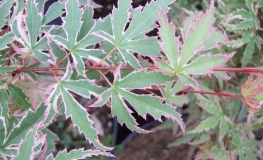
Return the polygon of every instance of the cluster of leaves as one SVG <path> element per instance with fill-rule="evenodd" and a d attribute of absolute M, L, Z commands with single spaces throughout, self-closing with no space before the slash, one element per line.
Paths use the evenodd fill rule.
<path fill-rule="evenodd" d="M 227 46 L 232 48 L 236 50 L 237 54 L 240 58 L 241 66 L 244 67 L 248 65 L 253 66 L 259 66 L 261 62 L 252 58 L 253 54 L 258 53 L 255 55 L 262 54 L 261 47 L 263 43 L 262 38 L 262 30 L 261 26 L 262 20 L 262 10 L 263 2 L 260 0 L 231 1 L 225 0 L 218 2 L 218 14 L 219 24 L 225 27 L 225 28 L 228 33 L 230 39 Z"/>
<path fill-rule="evenodd" d="M 185 133 L 185 125 L 177 108 L 189 102 L 187 95 L 176 95 L 185 88 L 191 88 L 197 91 L 202 89 L 196 77 L 202 75 L 215 76 L 220 80 L 229 80 L 228 76 L 225 71 L 215 72 L 215 68 L 224 67 L 226 63 L 234 54 L 211 52 L 227 39 L 226 34 L 219 31 L 213 26 L 215 10 L 213 0 L 206 13 L 200 12 L 190 16 L 184 21 L 181 30 L 181 39 L 174 36 L 176 30 L 173 24 L 169 23 L 166 15 L 173 0 L 161 0 L 153 1 L 144 7 L 132 8 L 132 0 L 118 0 L 118 7 L 114 8 L 111 15 L 99 20 L 93 20 L 93 8 L 98 6 L 91 1 L 81 0 L 71 0 L 54 2 L 44 15 L 45 1 L 35 0 L 18 1 L 12 0 L 5 0 L 0 3 L 0 28 L 6 28 L 5 32 L 1 32 L 0 45 L 0 156 L 5 159 L 62 159 L 66 158 L 77 159 L 98 155 L 113 156 L 108 151 L 114 148 L 103 145 L 98 138 L 98 133 L 85 107 L 101 107 L 105 105 L 111 108 L 112 115 L 117 117 L 118 122 L 127 126 L 130 130 L 142 133 L 150 132 L 140 128 L 132 114 L 132 110 L 127 104 L 131 104 L 136 112 L 145 119 L 147 114 L 160 121 L 164 117 L 177 123 Z M 51 152 L 55 150 L 53 142 L 59 139 L 47 127 L 61 115 L 70 119 L 74 125 L 97 150 L 76 149 L 69 152 L 65 150 L 59 152 L 55 157 Z M 199 103 L 207 113 L 204 121 L 191 132 L 189 139 L 197 137 L 199 133 L 214 128 L 219 124 L 219 136 L 221 140 L 227 135 L 229 126 L 233 123 L 230 117 L 226 116 L 217 98 L 198 96 Z M 243 90 L 244 102 L 251 104 L 256 101 L 248 92 L 256 85 L 244 85 Z M 157 27 L 156 20 L 159 24 L 159 41 L 157 37 L 147 37 L 147 33 Z M 244 148 L 237 148 L 240 158 L 245 151 L 246 156 L 252 152 L 246 148 L 252 144 L 243 143 Z M 62 17 L 63 26 L 48 25 L 48 23 L 58 17 Z M 83 107 L 76 97 L 84 97 L 90 102 L 95 102 L 88 106 Z M 230 140 L 243 142 L 236 138 L 236 129 L 232 135 L 227 136 Z M 135 90 L 141 90 L 144 94 L 136 94 Z M 253 77 L 247 83 L 253 83 Z M 124 67 L 131 71 L 123 71 Z M 260 79 L 255 81 L 261 83 Z"/>
<path fill-rule="evenodd" d="M 254 134 L 261 131 L 255 131 L 262 126 L 262 73 L 252 73 L 247 77 L 239 74 L 231 74 L 233 84 L 225 83 L 217 79 L 206 80 L 207 83 L 200 83 L 204 79 L 200 76 L 198 81 L 203 92 L 211 93 L 211 88 L 216 88 L 220 91 L 230 90 L 231 92 L 235 93 L 236 99 L 232 99 L 210 95 L 193 94 L 194 100 L 190 101 L 188 107 L 189 119 L 186 126 L 189 126 L 186 131 L 186 135 L 182 136 L 178 134 L 180 138 L 176 141 L 171 143 L 170 146 L 177 146 L 185 143 L 189 144 L 193 147 L 192 151 L 198 147 L 198 152 L 195 158 L 200 159 L 262 159 L 262 146 L 261 141 L 257 141 L 256 138 L 262 139 Z M 227 35 L 230 39 L 220 46 L 220 50 L 210 50 L 212 53 L 237 51 L 231 63 L 233 67 L 245 66 L 260 66 L 262 39 L 262 24 L 260 23 L 262 20 L 262 1 L 251 0 L 241 1 L 237 0 L 233 1 L 224 0 L 217 3 L 217 9 L 215 13 L 216 20 L 217 25 L 225 30 Z M 207 4 L 202 4 L 204 8 L 210 6 Z M 195 14 L 189 12 L 190 16 Z M 196 104 L 200 107 L 196 109 Z M 200 116 L 202 121 L 200 123 Z"/>

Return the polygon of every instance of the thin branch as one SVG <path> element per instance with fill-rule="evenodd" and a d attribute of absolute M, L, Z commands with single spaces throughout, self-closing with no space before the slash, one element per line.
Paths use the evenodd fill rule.
<path fill-rule="evenodd" d="M 65 55 L 67 56 L 64 56 L 57 64 L 56 63 L 54 67 L 58 67 L 59 65 L 60 64 L 72 53 L 70 52 Z"/>
<path fill-rule="evenodd" d="M 102 60 L 96 65 L 93 67 L 96 68 L 102 64 L 113 52 L 118 48 L 115 46 Z"/>
<path fill-rule="evenodd" d="M 215 92 L 207 92 L 201 91 L 187 90 L 181 90 L 181 92 L 190 93 L 206 94 L 212 95 L 223 96 L 232 98 L 241 99 L 239 100 L 243 99 L 239 96 L 235 94 L 229 93 Z"/>
<path fill-rule="evenodd" d="M 104 78 L 111 87 L 113 86 L 113 85 L 103 73 L 99 70 L 97 70 Z"/>

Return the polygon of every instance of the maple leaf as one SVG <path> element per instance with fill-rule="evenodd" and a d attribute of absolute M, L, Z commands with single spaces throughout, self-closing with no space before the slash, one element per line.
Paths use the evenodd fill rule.
<path fill-rule="evenodd" d="M 243 102 L 246 104 L 247 108 L 254 112 L 256 112 L 263 106 L 258 102 L 257 97 L 258 95 L 263 92 L 263 85 L 262 87 L 263 81 L 263 75 L 261 74 L 259 74 L 251 73 L 248 78 L 246 82 L 241 86 L 241 93 L 243 97 Z"/>
<path fill-rule="evenodd" d="M 185 84 L 199 90 L 198 82 L 190 75 L 200 75 L 205 74 L 209 75 L 214 74 L 221 77 L 227 77 L 226 73 L 222 72 L 220 74 L 214 73 L 212 69 L 216 67 L 221 67 L 235 54 L 233 53 L 227 55 L 217 54 L 207 53 L 209 54 L 200 54 L 199 55 L 200 51 L 209 50 L 214 48 L 218 46 L 218 43 L 222 42 L 226 39 L 226 35 L 223 34 L 215 29 L 212 25 L 215 20 L 214 16 L 214 12 L 213 1 L 210 8 L 206 13 L 200 12 L 199 14 L 190 16 L 189 18 L 184 21 L 184 26 L 181 31 L 183 42 L 181 47 L 179 40 L 180 37 L 175 37 L 175 28 L 173 24 L 168 23 L 168 19 L 160 8 L 160 16 L 159 23 L 160 25 L 159 34 L 162 40 L 159 44 L 166 56 L 169 62 L 162 60 L 157 61 L 158 66 L 165 74 L 172 75 L 177 75 L 180 80 Z"/>
<path fill-rule="evenodd" d="M 24 48 L 19 48 L 17 47 L 13 49 L 20 52 L 27 52 L 31 53 L 35 56 L 37 60 L 45 64 L 48 63 L 52 63 L 52 59 L 50 55 L 45 53 L 44 51 L 48 50 L 49 47 L 47 43 L 47 39 L 45 36 L 41 37 L 38 41 L 39 34 L 41 33 L 42 22 L 42 18 L 43 18 L 39 12 L 35 0 L 28 0 L 27 5 L 26 14 L 24 14 L 22 10 L 16 17 L 11 27 L 15 37 L 14 39 L 22 44 L 23 44 Z M 28 31 L 28 36 L 27 34 Z"/>
<path fill-rule="evenodd" d="M 84 58 L 92 60 L 98 62 L 106 55 L 102 50 L 94 49 L 86 49 L 87 47 L 92 45 L 102 40 L 91 33 L 99 30 L 107 30 L 108 27 L 106 23 L 107 19 L 95 23 L 92 18 L 92 14 L 93 8 L 87 5 L 85 12 L 79 9 L 79 4 L 77 0 L 69 0 L 65 3 L 66 17 L 62 19 L 64 23 L 62 27 L 66 34 L 65 36 L 61 35 L 52 35 L 52 31 L 50 34 L 53 41 L 67 49 L 69 51 L 68 54 L 70 54 L 76 67 L 78 74 L 85 76 L 85 65 L 83 59 Z"/>
<path fill-rule="evenodd" d="M 51 115 L 51 120 L 54 113 L 55 115 L 54 111 L 57 111 L 57 102 L 60 95 L 62 98 L 65 109 L 65 112 L 66 118 L 70 117 L 74 125 L 76 125 L 81 133 L 83 133 L 86 138 L 98 148 L 102 150 L 111 150 L 112 148 L 104 146 L 104 145 L 100 143 L 98 138 L 98 134 L 96 130 L 92 125 L 93 123 L 89 117 L 89 115 L 86 110 L 82 107 L 70 93 L 69 91 L 73 92 L 80 95 L 81 96 L 87 98 L 89 98 L 91 94 L 96 95 L 101 95 L 104 90 L 104 89 L 96 85 L 91 81 L 87 80 L 70 80 L 70 78 L 72 74 L 72 69 L 69 65 L 63 78 L 54 86 L 54 90 L 53 91 L 50 95 L 47 101 L 53 109 L 48 110 L 53 113 Z"/>
<path fill-rule="evenodd" d="M 144 70 L 140 70 L 136 72 L 133 72 L 122 78 L 120 76 L 120 72 L 115 72 L 115 77 L 114 84 L 99 97 L 99 101 L 93 106 L 103 106 L 111 97 L 111 109 L 112 115 L 117 117 L 118 122 L 121 124 L 125 123 L 125 124 L 130 130 L 135 131 L 141 133 L 147 133 L 147 131 L 138 127 L 138 125 L 135 120 L 131 115 L 132 111 L 125 102 L 124 99 L 131 104 L 136 112 L 144 118 L 146 119 L 146 113 L 152 116 L 157 120 L 161 121 L 161 116 L 177 121 L 183 131 L 185 130 L 185 126 L 181 118 L 181 115 L 175 111 L 175 109 L 166 104 L 162 104 L 162 101 L 158 98 L 151 95 L 138 95 L 131 92 L 127 89 L 140 89 L 149 88 L 153 85 L 158 85 L 174 79 L 174 77 L 165 76 L 161 73 L 145 71 Z"/>
<path fill-rule="evenodd" d="M 112 44 L 111 48 L 118 51 L 121 55 L 124 61 L 129 63 L 132 66 L 137 69 L 141 68 L 137 59 L 131 52 L 135 52 L 145 56 L 160 56 L 160 49 L 158 46 L 156 38 L 144 37 L 142 36 L 145 34 L 155 27 L 156 27 L 155 21 L 157 21 L 158 15 L 158 7 L 161 7 L 165 11 L 169 10 L 167 6 L 173 2 L 173 0 L 160 0 L 154 1 L 146 5 L 143 10 L 140 7 L 133 10 L 131 7 L 131 0 L 118 0 L 118 9 L 114 8 L 111 17 L 111 30 L 107 31 L 101 30 L 94 34 L 104 39 Z M 128 22 L 130 17 L 131 18 L 128 29 L 125 28 Z"/>

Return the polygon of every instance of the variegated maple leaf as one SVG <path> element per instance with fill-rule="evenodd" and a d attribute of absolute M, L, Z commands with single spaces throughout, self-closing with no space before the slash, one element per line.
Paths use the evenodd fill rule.
<path fill-rule="evenodd" d="M 146 56 L 160 56 L 160 49 L 157 43 L 157 39 L 150 37 L 143 36 L 152 29 L 156 27 L 155 21 L 157 21 L 158 17 L 158 7 L 162 8 L 166 13 L 169 9 L 167 6 L 173 2 L 173 0 L 160 0 L 154 1 L 146 5 L 143 9 L 140 7 L 133 9 L 131 6 L 132 0 L 118 0 L 118 8 L 114 8 L 111 16 L 110 23 L 111 27 L 107 30 L 98 30 L 100 31 L 94 34 L 102 38 L 107 41 L 110 42 L 112 50 L 117 50 L 122 57 L 124 61 L 128 63 L 136 69 L 140 69 L 141 67 L 137 58 L 132 54 L 135 52 L 141 55 Z M 128 21 L 130 23 L 126 29 Z"/>
<path fill-rule="evenodd" d="M 70 117 L 74 125 L 79 129 L 80 133 L 83 133 L 86 138 L 98 148 L 102 150 L 111 150 L 112 148 L 104 146 L 99 140 L 98 138 L 98 134 L 96 130 L 92 125 L 93 123 L 89 117 L 89 115 L 85 109 L 81 105 L 72 95 L 70 92 L 73 92 L 81 96 L 86 98 L 90 98 L 90 94 L 97 95 L 97 96 L 103 93 L 104 89 L 94 84 L 93 81 L 88 80 L 84 79 L 80 80 L 70 80 L 70 78 L 72 74 L 72 67 L 68 66 L 65 74 L 61 80 L 56 84 L 54 85 L 54 89 L 52 93 L 50 95 L 47 101 L 47 102 L 51 108 L 49 108 L 49 114 L 47 119 L 50 119 L 46 121 L 50 121 L 54 116 L 56 110 L 57 112 L 57 105 L 59 97 L 61 96 L 65 108 L 65 112 L 66 118 Z M 48 123 L 50 122 L 45 122 Z"/>
<path fill-rule="evenodd" d="M 106 55 L 103 50 L 91 49 L 86 48 L 98 42 L 102 39 L 90 33 L 100 30 L 108 30 L 109 26 L 108 21 L 110 19 L 106 18 L 105 20 L 96 22 L 92 19 L 93 8 L 89 6 L 85 6 L 85 12 L 81 9 L 77 0 L 69 0 L 65 2 L 66 16 L 63 20 L 64 24 L 63 24 L 62 28 L 66 34 L 54 34 L 50 32 L 52 40 L 63 47 L 68 50 L 67 54 L 71 56 L 75 65 L 78 74 L 85 76 L 85 66 L 83 58 L 91 60 L 98 62 Z"/>
<path fill-rule="evenodd" d="M 243 97 L 243 101 L 246 105 L 248 109 L 254 112 L 257 112 L 262 106 L 257 99 L 257 96 L 261 93 L 263 92 L 263 75 L 261 74 L 257 74 L 251 73 L 246 82 L 241 86 L 241 93 Z"/>
<path fill-rule="evenodd" d="M 177 75 L 178 77 L 183 83 L 196 89 L 200 89 L 198 83 L 191 75 L 209 75 L 213 74 L 218 77 L 223 77 L 221 78 L 227 79 L 228 76 L 224 72 L 216 73 L 213 72 L 213 68 L 222 66 L 235 54 L 233 53 L 225 55 L 221 54 L 217 54 L 213 55 L 212 53 L 204 54 L 198 54 L 202 51 L 212 49 L 218 46 L 218 43 L 223 42 L 227 36 L 218 31 L 212 26 L 215 20 L 214 15 L 214 9 L 212 1 L 210 9 L 205 12 L 207 13 L 200 12 L 199 14 L 190 16 L 184 21 L 183 28 L 181 28 L 181 32 L 183 41 L 183 44 L 179 41 L 180 37 L 174 37 L 175 32 L 175 28 L 173 24 L 168 23 L 168 19 L 160 8 L 160 12 L 159 25 L 160 23 L 159 35 L 163 42 L 159 43 L 168 60 L 167 61 L 161 60 L 157 61 L 159 67 L 165 74 L 172 75 Z"/>
<path fill-rule="evenodd" d="M 117 117 L 118 122 L 122 124 L 124 123 L 130 130 L 135 131 L 141 133 L 145 133 L 149 132 L 139 127 L 135 120 L 131 115 L 132 111 L 124 100 L 131 104 L 136 112 L 141 116 L 146 119 L 147 113 L 157 120 L 161 121 L 161 116 L 177 121 L 184 133 L 185 129 L 185 126 L 183 122 L 179 113 L 175 111 L 175 109 L 166 104 L 162 104 L 162 100 L 157 97 L 150 95 L 138 95 L 129 91 L 131 89 L 140 89 L 151 88 L 151 85 L 159 85 L 164 83 L 168 81 L 171 81 L 175 78 L 173 77 L 166 76 L 161 73 L 145 71 L 140 69 L 139 71 L 131 73 L 124 77 L 120 77 L 120 71 L 115 71 L 115 78 L 114 82 L 109 89 L 104 92 L 100 97 L 98 102 L 93 106 L 100 106 L 104 105 L 107 101 L 111 100 L 111 109 L 112 115 Z"/>

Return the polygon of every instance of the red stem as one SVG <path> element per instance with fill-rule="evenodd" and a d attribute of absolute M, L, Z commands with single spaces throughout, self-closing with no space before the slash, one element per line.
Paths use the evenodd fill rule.
<path fill-rule="evenodd" d="M 213 71 L 218 71 L 231 72 L 235 72 L 252 73 L 263 73 L 263 67 L 262 69 L 260 68 L 214 68 Z M 42 71 L 55 70 L 66 70 L 66 67 L 61 68 L 53 67 L 48 67 L 46 68 L 30 68 L 18 69 L 15 71 L 14 71 L 15 73 L 26 72 Z M 97 70 L 113 70 L 117 68 L 117 66 L 100 67 L 96 67 L 90 66 L 91 67 L 86 67 L 86 69 Z M 152 70 L 156 70 L 160 69 L 156 66 L 151 66 L 149 67 L 143 67 L 143 69 Z M 124 70 L 133 70 L 134 68 L 130 66 L 122 66 L 121 69 Z M 75 69 L 74 67 L 73 69 Z"/>
<path fill-rule="evenodd" d="M 225 93 L 219 92 L 221 93 L 217 92 L 207 92 L 201 91 L 187 90 L 181 90 L 181 92 L 191 93 L 206 94 L 215 95 L 220 96 L 224 96 L 234 98 L 241 99 L 239 100 L 243 99 L 239 96 L 235 94 L 229 93 Z"/>

